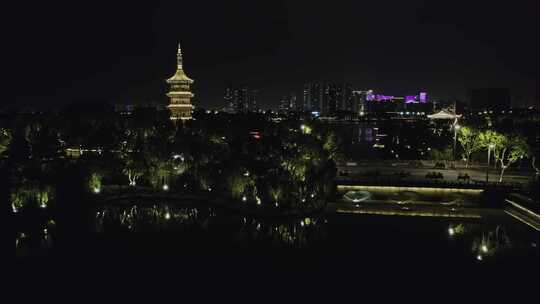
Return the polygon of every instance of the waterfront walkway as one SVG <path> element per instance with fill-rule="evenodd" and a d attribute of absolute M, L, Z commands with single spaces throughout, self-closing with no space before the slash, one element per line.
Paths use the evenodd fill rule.
<path fill-rule="evenodd" d="M 458 177 L 465 174 L 469 176 L 471 183 L 485 184 L 486 180 L 486 167 L 466 168 L 463 166 L 458 166 L 454 169 L 450 168 L 436 168 L 431 162 L 427 162 L 421 167 L 414 167 L 408 162 L 371 161 L 372 162 L 357 162 L 338 165 L 338 178 L 342 180 L 365 178 L 365 177 L 374 178 L 389 178 L 405 180 L 413 182 L 430 182 L 435 180 L 426 178 L 427 174 L 433 172 L 441 173 L 443 177 L 440 181 L 449 182 L 459 182 Z M 529 170 L 518 170 L 512 168 L 507 170 L 503 180 L 504 184 L 512 185 L 521 187 L 525 186 L 530 182 L 533 172 Z M 499 169 L 491 168 L 489 175 L 489 180 L 490 184 L 494 184 L 498 182 L 499 178 Z M 395 173 L 405 172 L 407 175 L 401 178 Z"/>

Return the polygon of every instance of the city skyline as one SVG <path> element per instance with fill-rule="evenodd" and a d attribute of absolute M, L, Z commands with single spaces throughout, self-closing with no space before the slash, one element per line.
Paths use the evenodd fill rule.
<path fill-rule="evenodd" d="M 223 107 L 223 92 L 229 83 L 244 83 L 261 91 L 258 102 L 262 108 L 277 108 L 282 97 L 295 91 L 299 101 L 305 82 L 350 82 L 354 90 L 371 89 L 393 95 L 405 96 L 426 90 L 434 100 L 467 100 L 467 90 L 488 87 L 510 88 L 515 106 L 526 106 L 538 101 L 537 85 L 539 77 L 538 44 L 531 38 L 538 21 L 527 17 L 537 5 L 528 1 L 507 10 L 493 3 L 490 7 L 456 1 L 445 12 L 422 1 L 413 1 L 406 4 L 392 3 L 390 10 L 382 4 L 357 4 L 345 1 L 327 9 L 319 4 L 294 3 L 253 4 L 246 1 L 236 1 L 228 4 L 212 3 L 187 3 L 122 6 L 89 5 L 84 12 L 68 6 L 50 5 L 41 7 L 46 14 L 39 15 L 32 13 L 13 22 L 20 25 L 14 33 L 13 61 L 8 66 L 8 72 L 13 75 L 14 85 L 8 87 L 5 105 L 31 105 L 43 107 L 54 107 L 85 100 L 125 103 L 156 101 L 166 103 L 164 79 L 173 73 L 175 45 L 181 41 L 186 56 L 185 69 L 197 81 L 193 86 L 195 107 Z M 47 75 L 31 86 L 24 80 L 33 70 Z M 176 23 L 175 12 L 187 10 L 181 26 Z M 23 8 L 13 5 L 14 17 Z M 212 5 L 216 12 L 207 12 L 207 5 Z M 212 21 L 214 26 L 205 26 L 204 21 Z M 95 16 L 100 16 L 100 24 L 95 23 Z M 374 14 L 361 14 L 367 10 Z"/>

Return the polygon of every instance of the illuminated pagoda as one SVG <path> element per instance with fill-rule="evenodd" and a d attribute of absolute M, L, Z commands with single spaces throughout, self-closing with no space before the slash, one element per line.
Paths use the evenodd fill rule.
<path fill-rule="evenodd" d="M 167 79 L 167 83 L 170 84 L 170 89 L 167 95 L 170 99 L 168 107 L 171 113 L 171 120 L 175 121 L 178 120 L 187 120 L 192 119 L 192 112 L 193 106 L 190 99 L 195 95 L 190 92 L 190 86 L 194 81 L 187 76 L 184 71 L 182 65 L 182 56 L 180 44 L 179 43 L 177 54 L 177 69 L 175 74 L 171 78 Z"/>

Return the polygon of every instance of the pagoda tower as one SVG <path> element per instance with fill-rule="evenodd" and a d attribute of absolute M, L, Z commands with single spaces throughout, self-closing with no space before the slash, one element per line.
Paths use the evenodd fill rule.
<path fill-rule="evenodd" d="M 167 83 L 170 84 L 170 89 L 167 95 L 169 98 L 169 103 L 168 107 L 171 113 L 171 120 L 175 121 L 180 120 L 187 120 L 192 119 L 192 112 L 193 106 L 190 99 L 195 95 L 190 92 L 190 86 L 194 81 L 187 76 L 184 71 L 182 65 L 182 56 L 180 44 L 179 43 L 177 54 L 177 69 L 175 74 L 171 78 L 167 79 Z"/>

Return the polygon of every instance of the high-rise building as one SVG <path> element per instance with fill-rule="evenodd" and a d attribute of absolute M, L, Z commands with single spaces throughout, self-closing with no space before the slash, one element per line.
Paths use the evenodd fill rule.
<path fill-rule="evenodd" d="M 353 103 L 352 88 L 350 84 L 346 83 L 327 83 L 324 87 L 324 93 L 322 101 L 322 108 L 321 115 L 326 116 L 333 116 L 341 112 L 352 112 L 353 107 Z"/>
<path fill-rule="evenodd" d="M 323 116 L 331 116 L 337 113 L 339 106 L 339 100 L 340 102 L 342 92 L 340 86 L 333 84 L 326 84 L 324 88 L 323 103 L 321 114 Z"/>
<path fill-rule="evenodd" d="M 299 107 L 297 101 L 297 97 L 296 93 L 290 93 L 288 97 L 289 97 L 289 108 L 294 111 L 298 110 Z"/>
<path fill-rule="evenodd" d="M 304 85 L 303 98 L 303 103 L 302 107 L 303 111 L 316 112 L 320 112 L 322 108 L 323 90 L 323 86 L 319 83 L 315 82 L 313 83 L 308 83 Z"/>
<path fill-rule="evenodd" d="M 228 86 L 225 90 L 224 98 L 225 106 L 225 111 L 229 112 L 233 112 L 235 111 L 234 96 L 234 90 L 232 86 Z"/>
<path fill-rule="evenodd" d="M 360 116 L 362 116 L 370 112 L 371 112 L 370 105 L 370 103 L 368 103 L 367 95 L 373 92 L 369 90 L 367 91 L 353 91 L 353 100 L 352 111 Z"/>
<path fill-rule="evenodd" d="M 280 99 L 279 108 L 279 112 L 282 114 L 286 114 L 292 111 L 296 111 L 298 109 L 297 107 L 296 98 L 296 94 L 292 93 L 285 96 L 284 96 Z"/>
<path fill-rule="evenodd" d="M 259 90 L 257 90 L 253 89 L 255 90 L 250 90 L 248 94 L 248 111 L 256 112 L 258 108 L 257 109 L 258 102 Z"/>
<path fill-rule="evenodd" d="M 342 87 L 343 94 L 342 97 L 342 106 L 341 108 L 343 111 L 354 112 L 354 105 L 353 94 L 352 85 L 348 83 L 344 83 Z"/>
<path fill-rule="evenodd" d="M 185 74 L 182 64 L 182 56 L 180 44 L 179 43 L 177 53 L 177 69 L 175 73 L 171 78 L 167 79 L 167 83 L 170 85 L 170 89 L 167 95 L 169 98 L 169 103 L 168 107 L 171 113 L 171 120 L 188 120 L 192 118 L 192 114 L 193 106 L 190 99 L 195 95 L 191 93 L 190 86 L 194 81 Z"/>
<path fill-rule="evenodd" d="M 257 107 L 259 92 L 258 90 L 250 90 L 247 86 L 235 87 L 231 85 L 226 88 L 224 98 L 225 106 L 229 112 L 238 113 L 246 113 L 250 111 L 257 111 Z"/>

